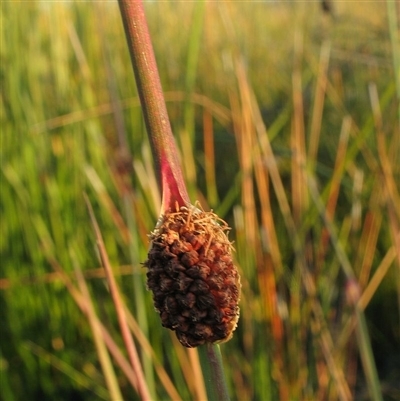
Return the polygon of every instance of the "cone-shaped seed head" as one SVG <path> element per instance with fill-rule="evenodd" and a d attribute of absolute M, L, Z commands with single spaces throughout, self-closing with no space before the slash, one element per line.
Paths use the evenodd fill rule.
<path fill-rule="evenodd" d="M 212 212 L 205 212 L 192 206 L 181 208 L 175 212 L 167 212 L 161 218 L 156 228 L 150 237 L 152 243 L 145 266 L 148 268 L 147 281 L 148 288 L 152 291 L 155 308 L 159 312 L 163 326 L 175 331 L 180 343 L 187 347 L 194 347 L 206 343 L 224 342 L 230 339 L 236 327 L 239 315 L 240 279 L 238 272 L 232 260 L 232 247 L 225 233 L 230 228 Z"/>

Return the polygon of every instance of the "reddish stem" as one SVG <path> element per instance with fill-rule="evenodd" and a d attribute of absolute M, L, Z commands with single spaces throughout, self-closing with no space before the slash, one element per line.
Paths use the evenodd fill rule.
<path fill-rule="evenodd" d="M 126 35 L 136 81 L 144 116 L 145 122 L 157 168 L 159 182 L 162 193 L 162 212 L 175 207 L 177 202 L 180 207 L 190 202 L 184 182 L 176 145 L 172 132 L 167 111 L 160 81 L 153 49 L 141 0 L 119 0 L 119 4 Z"/>

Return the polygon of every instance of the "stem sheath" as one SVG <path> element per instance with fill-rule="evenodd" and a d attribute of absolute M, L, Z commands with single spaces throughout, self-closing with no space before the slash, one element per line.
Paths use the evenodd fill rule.
<path fill-rule="evenodd" d="M 142 0 L 119 0 L 119 4 L 133 67 L 134 72 L 147 130 L 156 164 L 157 164 L 158 177 L 162 192 L 162 212 L 175 207 L 176 203 L 180 206 L 186 205 L 190 200 L 184 182 L 176 145 L 172 132 L 157 67 L 154 53 L 146 20 Z"/>

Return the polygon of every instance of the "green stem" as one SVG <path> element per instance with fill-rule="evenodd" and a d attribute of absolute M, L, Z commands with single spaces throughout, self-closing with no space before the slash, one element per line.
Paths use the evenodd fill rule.
<path fill-rule="evenodd" d="M 365 316 L 361 308 L 357 304 L 355 308 L 356 319 L 357 317 L 356 333 L 358 341 L 358 345 L 360 356 L 363 366 L 370 398 L 376 401 L 382 401 L 383 399 L 379 378 L 373 354 Z"/>
<path fill-rule="evenodd" d="M 357 320 L 356 330 L 358 341 L 358 346 L 361 359 L 366 377 L 367 384 L 371 399 L 378 401 L 382 401 L 382 395 L 376 366 L 372 350 L 369 334 L 364 312 L 357 304 L 358 299 L 355 300 L 355 313 Z M 309 175 L 308 180 L 310 193 L 320 214 L 323 219 L 331 240 L 332 245 L 336 252 L 336 254 L 349 283 L 356 288 L 359 292 L 358 283 L 356 279 L 350 262 L 338 238 L 334 225 L 327 214 L 316 185 L 315 179 Z"/>
<path fill-rule="evenodd" d="M 400 49 L 398 25 L 397 15 L 396 2 L 394 1 L 386 0 L 389 26 L 389 30 L 392 47 L 393 60 L 394 74 L 396 86 L 398 101 L 398 117 L 400 123 Z"/>
<path fill-rule="evenodd" d="M 214 345 L 208 343 L 198 348 L 201 365 L 208 398 L 209 401 L 229 401 L 230 399 L 227 387 L 226 382 L 219 345 Z"/>
<path fill-rule="evenodd" d="M 179 161 L 177 149 L 170 125 L 156 62 L 144 12 L 142 0 L 119 0 L 119 5 L 126 35 L 139 95 L 142 107 L 147 130 L 156 164 L 163 196 L 162 203 L 162 211 L 175 207 L 176 203 L 183 205 L 189 203 L 189 197 L 183 180 L 183 176 Z"/>

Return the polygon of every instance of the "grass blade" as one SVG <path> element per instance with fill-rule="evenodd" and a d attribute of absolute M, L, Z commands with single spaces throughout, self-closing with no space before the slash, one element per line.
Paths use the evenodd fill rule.
<path fill-rule="evenodd" d="M 358 299 L 354 302 L 355 308 L 355 313 L 357 322 L 356 329 L 360 354 L 366 376 L 369 392 L 372 399 L 379 401 L 383 400 L 382 396 L 379 379 L 373 355 L 369 336 L 364 314 L 361 308 L 357 305 Z M 359 285 L 355 278 L 352 267 L 339 241 L 335 230 L 333 224 L 327 216 L 318 192 L 315 181 L 309 176 L 308 184 L 311 196 L 324 222 L 329 234 L 331 241 L 346 277 L 348 285 L 355 286 L 354 292 L 359 294 Z"/>
<path fill-rule="evenodd" d="M 117 314 L 121 332 L 126 348 L 131 365 L 134 370 L 137 377 L 138 385 L 138 391 L 143 401 L 144 400 L 151 400 L 151 398 L 144 376 L 136 348 L 130 333 L 121 296 L 114 277 L 112 271 L 105 248 L 98 224 L 95 218 L 93 210 L 86 195 L 85 200 L 87 204 L 91 220 L 95 231 L 97 243 L 101 257 L 102 262 L 106 272 L 106 275 Z"/>
<path fill-rule="evenodd" d="M 86 309 L 89 322 L 94 339 L 97 352 L 104 375 L 108 390 L 112 401 L 118 401 L 123 399 L 114 370 L 112 365 L 101 333 L 101 329 L 98 323 L 93 304 L 84 278 L 82 272 L 77 263 L 75 263 L 75 271 L 79 287 L 82 294 L 86 301 Z"/>
<path fill-rule="evenodd" d="M 32 353 L 38 356 L 45 361 L 64 373 L 73 381 L 77 382 L 79 385 L 92 391 L 101 399 L 105 400 L 109 400 L 109 394 L 107 389 L 97 384 L 94 389 L 90 379 L 85 375 L 75 369 L 54 355 L 51 354 L 44 349 L 38 345 L 30 341 L 27 341 L 22 345 L 26 348 Z"/>

